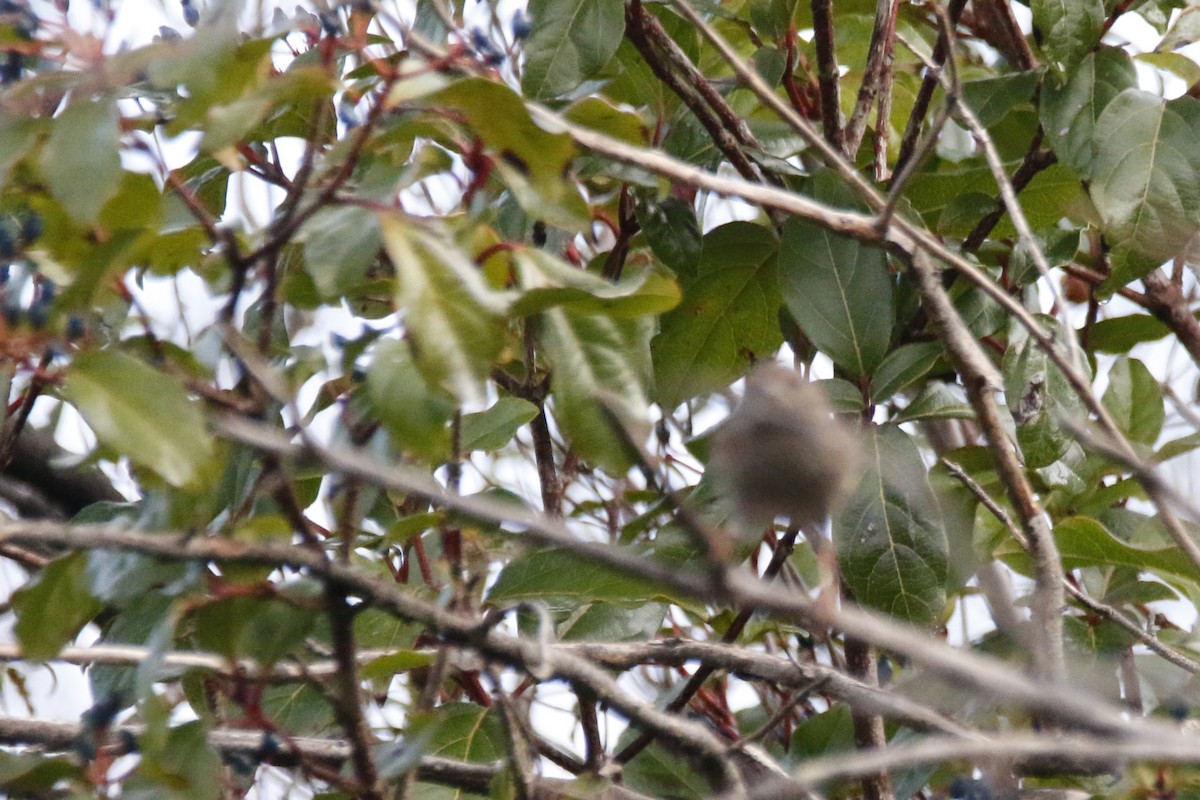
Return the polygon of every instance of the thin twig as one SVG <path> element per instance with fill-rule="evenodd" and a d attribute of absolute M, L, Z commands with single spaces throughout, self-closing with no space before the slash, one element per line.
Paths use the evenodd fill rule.
<path fill-rule="evenodd" d="M 1077 602 L 1093 613 L 1111 621 L 1131 635 L 1153 652 L 1172 664 L 1192 674 L 1200 673 L 1200 663 L 1165 644 L 1117 609 L 1092 598 L 1076 587 L 1071 581 L 1064 578 L 1064 590 Z M 1024 535 L 1001 506 L 958 464 L 943 457 L 940 462 L 1006 529 L 1013 538 L 1024 549 L 1031 550 Z"/>
<path fill-rule="evenodd" d="M 1200 325 L 1179 286 L 1160 270 L 1156 268 L 1142 278 L 1148 303 L 1145 307 L 1170 328 L 1196 365 L 1200 366 Z"/>
<path fill-rule="evenodd" d="M 826 142 L 840 153 L 845 150 L 840 104 L 839 71 L 835 48 L 832 0 L 812 0 L 811 4 L 814 29 L 814 41 L 818 65 L 818 84 L 822 114 L 822 121 Z"/>
<path fill-rule="evenodd" d="M 1029 542 L 1035 563 L 1035 585 L 1032 604 L 1033 618 L 1037 639 L 1030 654 L 1036 672 L 1042 679 L 1061 680 L 1067 675 L 1060 608 L 1063 604 L 1063 571 L 1057 545 L 1035 496 L 1013 442 L 1003 424 L 996 396 L 1002 387 L 1000 375 L 957 312 L 928 256 L 918 251 L 909 264 L 926 311 L 939 329 L 947 350 L 961 378 L 992 457 Z"/>
<path fill-rule="evenodd" d="M 736 608 L 750 608 L 813 627 L 831 627 L 906 657 L 965 688 L 1019 704 L 1029 710 L 1094 730 L 1125 730 L 1132 724 L 1104 701 L 1068 685 L 1029 682 L 1022 674 L 987 658 L 953 649 L 911 628 L 852 607 L 832 608 L 809 597 L 763 585 L 756 577 L 731 571 L 721 591 Z M 486 636 L 481 645 L 471 621 L 423 603 L 394 585 L 364 577 L 355 570 L 334 564 L 304 548 L 254 545 L 224 539 L 143 533 L 105 526 L 74 526 L 44 522 L 0 523 L 0 543 L 55 545 L 70 548 L 118 548 L 173 559 L 195 560 L 224 559 L 305 569 L 343 583 L 359 595 L 387 611 L 424 622 L 443 635 L 473 642 L 506 659 L 537 661 L 543 650 L 530 643 Z M 585 558 L 655 582 L 691 597 L 714 599 L 709 573 L 685 571 L 606 544 L 576 538 L 563 523 L 505 502 L 481 496 L 450 495 L 426 474 L 399 464 L 383 464 L 361 454 L 341 449 L 296 444 L 283 432 L 238 419 L 222 421 L 223 434 L 259 449 L 275 452 L 286 460 L 323 464 L 326 469 L 355 475 L 375 486 L 422 497 L 476 519 L 521 529 L 520 537 L 543 545 L 562 547 Z M 621 697 L 608 701 L 617 711 L 634 714 L 640 724 L 644 711 Z M 570 661 L 563 668 L 567 681 L 582 677 Z"/>
<path fill-rule="evenodd" d="M 894 170 L 901 171 L 908 166 L 913 157 L 923 124 L 928 114 L 934 92 L 939 84 L 939 74 L 948 50 L 948 42 L 941 28 L 932 56 L 933 68 L 927 69 L 918 92 L 906 129 L 902 137 Z M 952 23 L 956 26 L 966 4 L 966 0 L 950 0 L 947 10 L 947 14 Z"/>
<path fill-rule="evenodd" d="M 843 150 L 847 158 L 853 159 L 862 141 L 870 112 L 881 92 L 887 93 L 890 89 L 889 79 L 895 32 L 895 16 L 898 4 L 895 0 L 876 0 L 874 21 L 863 78 L 852 114 L 843 131 Z M 887 133 L 886 127 L 876 131 L 877 137 L 881 136 L 886 140 Z"/>
<path fill-rule="evenodd" d="M 413 770 L 418 780 L 477 794 L 486 795 L 493 782 L 505 767 L 503 762 L 484 763 L 459 761 L 436 756 L 422 756 Z M 79 723 L 24 719 L 0 715 L 0 743 L 7 746 L 34 745 L 54 751 L 69 751 L 77 741 L 82 729 Z M 299 758 L 337 767 L 349 758 L 349 745 L 341 740 L 306 737 L 289 737 L 286 751 L 266 757 L 272 765 L 287 766 Z M 264 738 L 262 732 L 234 729 L 216 729 L 208 733 L 208 744 L 220 753 L 228 755 L 240 754 L 260 759 L 264 757 Z M 569 785 L 568 781 L 532 777 L 540 796 L 552 797 L 563 796 Z M 597 800 L 649 800 L 648 796 L 617 786 L 607 786 L 597 796 Z M 126 731 L 136 740 L 145 731 L 141 725 L 118 725 L 117 730 Z"/>
<path fill-rule="evenodd" d="M 651 16 L 642 8 L 640 0 L 634 0 L 626 8 L 626 35 L 638 50 L 657 78 L 680 98 L 708 133 L 714 144 L 739 173 L 748 180 L 757 181 L 760 177 L 758 171 L 743 151 L 737 139 L 713 110 L 698 86 L 707 84 L 706 80 L 692 69 L 689 73 L 684 67 L 684 75 L 676 74 L 675 68 L 682 66 L 678 60 L 669 61 L 660 55 L 660 37 L 655 37 L 652 29 L 645 20 Z"/>

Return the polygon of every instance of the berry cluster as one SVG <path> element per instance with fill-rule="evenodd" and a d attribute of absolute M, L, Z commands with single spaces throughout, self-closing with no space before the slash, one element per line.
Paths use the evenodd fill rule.
<path fill-rule="evenodd" d="M 26 3 L 18 0 L 0 0 L 0 26 L 9 27 L 17 40 L 24 42 L 32 40 L 38 28 L 38 19 Z M 10 84 L 20 80 L 24 65 L 24 56 L 20 48 L 14 47 L 0 53 L 0 85 Z"/>
<path fill-rule="evenodd" d="M 8 333 L 24 326 L 37 332 L 45 329 L 50 319 L 50 310 L 58 293 L 55 284 L 39 273 L 35 262 L 26 256 L 26 250 L 40 238 L 43 232 L 43 219 L 34 211 L 25 210 L 0 216 L 0 316 Z M 66 319 L 63 333 L 68 341 L 74 341 L 83 337 L 86 331 L 82 319 L 73 315 Z"/>

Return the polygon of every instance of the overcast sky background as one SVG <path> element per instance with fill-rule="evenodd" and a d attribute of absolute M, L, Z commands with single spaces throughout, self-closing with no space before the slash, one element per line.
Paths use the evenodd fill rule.
<path fill-rule="evenodd" d="M 197 331 L 213 320 L 220 301 L 208 297 L 204 282 L 186 271 L 176 279 L 148 278 L 140 288 L 129 280 L 131 289 L 149 313 L 155 335 L 187 346 L 189 332 Z M 59 665 L 50 668 L 13 665 L 27 676 L 39 717 L 74 721 L 91 703 L 85 676 L 78 668 Z M 113 3 L 117 16 L 106 41 L 109 52 L 148 44 L 165 25 L 189 36 L 179 3 L 150 0 L 127 0 Z M 1170 383 L 1179 396 L 1191 403 L 1196 393 L 1196 368 L 1185 352 L 1170 340 L 1137 347 L 1132 354 L 1144 360 L 1157 377 Z M 255 183 L 233 180 L 230 186 L 230 208 L 242 210 L 242 224 L 251 229 L 266 224 L 270 208 L 281 199 L 280 194 Z M 317 315 L 298 343 L 329 344 L 333 333 L 356 337 L 362 325 L 344 310 L 329 309 Z M 1150 51 L 1159 42 L 1156 31 L 1127 13 L 1107 35 L 1109 44 L 1130 43 L 1133 51 Z M 573 695 L 541 691 L 537 723 L 555 721 L 564 728 L 574 726 Z M 983 601 L 972 597 L 951 621 L 951 631 L 973 637 L 992 627 Z M 1166 471 L 1172 483 L 1188 497 L 1200 496 L 1200 460 L 1192 454 L 1170 463 Z M 1139 74 L 1144 88 L 1174 98 L 1186 89 L 1182 81 L 1139 62 Z M 70 449 L 83 453 L 91 446 L 85 425 L 71 412 L 60 420 L 59 441 Z M 704 223 L 707 230 L 733 218 L 754 218 L 756 210 L 734 201 L 720 201 L 707 208 Z M 85 0 L 75 0 L 68 15 L 72 29 L 98 32 L 102 29 L 94 6 Z M 198 137 L 182 137 L 175 141 L 160 141 L 169 166 L 178 167 L 190 160 Z M 536 475 L 529 469 L 504 468 L 502 478 L 531 498 L 538 498 Z M 1161 605 L 1175 622 L 1190 628 L 1195 620 L 1195 608 L 1183 601 Z M 0 562 L 0 595 L 6 595 L 23 581 L 23 573 L 5 562 Z M 29 711 L 7 680 L 2 701 L 5 713 L 20 715 Z M 489 4 L 467 3 L 467 24 L 485 24 L 492 12 Z M 38 403 L 34 424 L 47 424 L 56 404 L 46 398 Z M 514 0 L 496 3 L 499 18 L 507 20 L 524 3 Z M 412 19 L 410 2 L 384 4 L 403 19 Z M 1163 431 L 1164 441 L 1193 430 L 1179 422 Z M 300 408 L 304 407 L 323 379 L 317 377 L 301 393 Z M 1112 300 L 1112 314 L 1130 313 L 1135 308 L 1119 298 Z M 0 641 L 12 641 L 11 619 L 0 620 Z M 820 357 L 814 369 L 819 377 L 831 376 L 830 362 Z M 1019 20 L 1028 30 L 1029 12 L 1025 6 L 1013 4 Z M 1043 310 L 1050 310 L 1053 296 L 1049 286 L 1042 286 Z M 1083 322 L 1084 308 L 1068 309 L 1069 316 L 1077 325 Z M 273 781 L 269 796 L 278 797 L 287 788 Z M 1200 50 L 1193 45 L 1181 51 L 1196 60 Z M 320 426 L 328 428 L 335 412 L 326 412 Z M 628 674 L 622 679 L 626 686 L 634 686 L 638 679 Z M 608 735 L 614 736 L 623 725 L 615 720 Z M 298 157 L 301 147 L 297 141 L 291 149 L 293 159 Z M 34 0 L 39 13 L 49 6 L 41 0 Z M 279 5 L 289 12 L 298 4 L 288 2 Z M 1168 404 L 1168 421 L 1179 417 Z M 743 702 L 755 699 L 747 689 Z M 130 168 L 145 168 L 129 161 Z M 194 1 L 203 10 L 203 0 Z"/>

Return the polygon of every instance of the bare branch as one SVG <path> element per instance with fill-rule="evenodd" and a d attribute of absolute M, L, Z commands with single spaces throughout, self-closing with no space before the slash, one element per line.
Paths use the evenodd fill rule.
<path fill-rule="evenodd" d="M 1002 388 L 1000 376 L 955 309 L 933 265 L 924 253 L 915 253 L 911 262 L 911 272 L 915 278 L 926 310 L 940 330 L 944 342 L 960 375 L 993 459 L 1013 505 L 1019 516 L 1036 564 L 1033 618 L 1037 639 L 1030 652 L 1036 673 L 1044 679 L 1061 680 L 1066 674 L 1061 614 L 1064 577 L 1057 545 L 1026 476 L 1017 451 L 1002 423 L 996 395 Z"/>
<path fill-rule="evenodd" d="M 841 152 L 845 146 L 840 105 L 839 68 L 836 53 L 831 0 L 811 0 L 814 29 L 814 41 L 818 64 L 818 82 L 825 139 L 830 146 Z"/>
<path fill-rule="evenodd" d="M 415 767 L 415 778 L 421 781 L 476 793 L 487 794 L 492 782 L 505 766 L 501 762 L 487 763 L 466 762 L 435 756 L 423 756 Z M 0 744 L 9 746 L 36 745 L 55 751 L 69 751 L 81 731 L 81 724 L 0 716 Z M 290 737 L 287 745 L 295 750 L 271 756 L 271 763 L 287 766 L 296 756 L 337 767 L 349 758 L 350 748 L 345 741 L 305 737 Z M 224 755 L 241 754 L 260 759 L 264 737 L 260 732 L 232 729 L 216 729 L 208 734 L 209 745 Z M 560 797 L 569 786 L 570 781 L 532 777 L 538 797 Z M 649 800 L 648 796 L 616 785 L 598 788 L 597 800 Z M 143 726 L 121 725 L 116 729 L 127 731 L 136 738 L 142 734 Z"/>
<path fill-rule="evenodd" d="M 1092 598 L 1078 588 L 1069 580 L 1064 579 L 1063 589 L 1077 602 L 1092 612 L 1113 622 L 1168 662 L 1193 674 L 1200 672 L 1200 663 L 1165 644 L 1117 609 Z M 1007 513 L 993 498 L 956 463 L 943 458 L 941 462 L 980 502 L 997 520 L 1001 522 L 1017 542 L 1027 550 L 1031 549 L 1022 531 L 1012 522 Z"/>

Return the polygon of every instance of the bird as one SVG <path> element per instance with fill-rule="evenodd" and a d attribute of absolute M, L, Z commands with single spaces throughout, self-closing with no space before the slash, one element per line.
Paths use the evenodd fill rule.
<path fill-rule="evenodd" d="M 787 517 L 793 525 L 820 525 L 853 488 L 863 457 L 857 431 L 834 416 L 825 392 L 793 370 L 773 361 L 757 365 L 746 378 L 744 395 L 729 417 L 714 430 L 709 468 L 719 492 L 728 498 L 746 536 L 757 535 L 778 517 Z"/>

